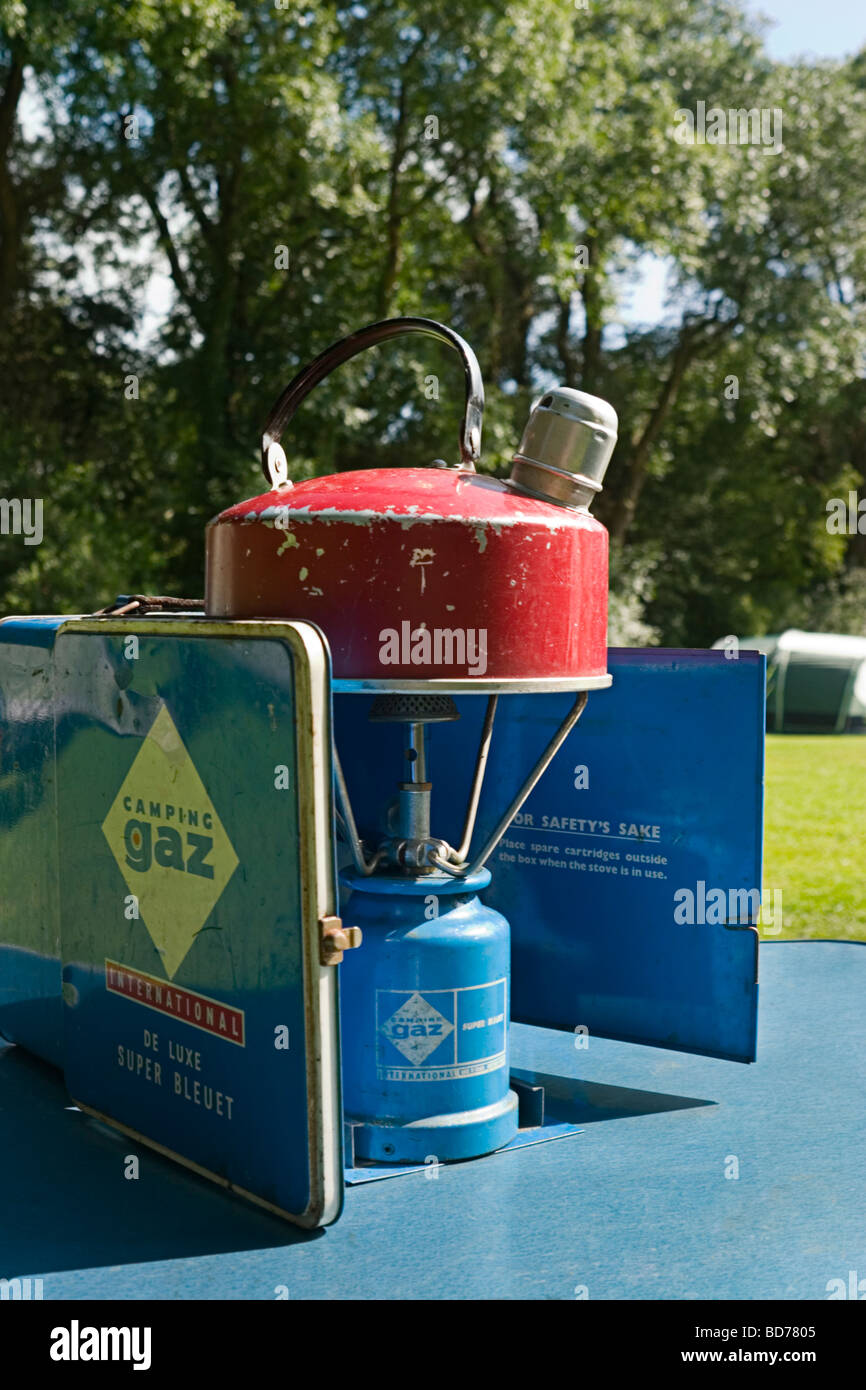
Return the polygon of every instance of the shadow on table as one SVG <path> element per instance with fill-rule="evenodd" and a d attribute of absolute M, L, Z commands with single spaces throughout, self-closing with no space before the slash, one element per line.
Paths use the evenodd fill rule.
<path fill-rule="evenodd" d="M 302 1231 L 72 1108 L 60 1073 L 18 1048 L 0 1045 L 0 1277 L 6 1278 L 66 1270 L 158 1261 L 290 1245 L 315 1239 L 324 1233 Z M 132 1152 L 139 1157 L 139 1178 L 131 1181 L 123 1178 L 123 1157 Z"/>
<path fill-rule="evenodd" d="M 323 1231 L 305 1232 L 198 1176 L 72 1107 L 59 1072 L 18 1048 L 0 1046 L 0 1277 L 7 1278 L 67 1270 L 152 1262 L 291 1245 L 322 1237 Z M 705 1100 L 613 1086 L 515 1069 L 515 1076 L 545 1088 L 545 1121 L 579 1124 L 712 1104 Z M 123 1178 L 124 1157 L 132 1152 L 139 1158 L 139 1178 L 130 1181 Z"/>
<path fill-rule="evenodd" d="M 512 1067 L 512 1076 L 533 1086 L 544 1086 L 544 1115 L 546 1123 L 569 1123 L 582 1125 L 607 1120 L 625 1118 L 717 1104 L 715 1101 L 603 1084 Z"/>

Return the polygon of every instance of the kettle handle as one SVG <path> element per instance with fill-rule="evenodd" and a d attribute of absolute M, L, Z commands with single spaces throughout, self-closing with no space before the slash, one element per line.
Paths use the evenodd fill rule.
<path fill-rule="evenodd" d="M 483 383 L 477 358 L 468 343 L 452 329 L 436 321 L 419 317 L 397 317 L 368 325 L 329 347 L 298 373 L 284 390 L 269 413 L 262 435 L 262 468 L 273 489 L 288 481 L 288 469 L 286 456 L 279 442 L 283 431 L 302 401 L 316 385 L 336 367 L 368 348 L 393 337 L 416 333 L 436 338 L 455 349 L 463 362 L 466 388 L 464 412 L 459 434 L 461 469 L 473 471 L 480 452 L 484 397 Z"/>

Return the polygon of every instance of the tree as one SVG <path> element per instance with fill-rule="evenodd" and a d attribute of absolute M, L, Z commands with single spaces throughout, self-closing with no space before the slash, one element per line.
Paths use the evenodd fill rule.
<path fill-rule="evenodd" d="M 452 323 L 476 348 L 487 382 L 484 468 L 505 473 L 533 398 L 554 379 L 609 397 L 621 416 L 620 442 L 595 511 L 612 531 L 617 599 L 633 633 L 648 625 L 665 641 L 705 642 L 725 631 L 786 622 L 865 560 L 862 538 L 828 535 L 825 498 L 863 483 L 862 379 L 864 254 L 864 62 L 779 65 L 765 55 L 758 26 L 729 0 L 618 0 L 582 11 L 567 0 L 369 0 L 364 4 L 262 6 L 249 0 L 136 0 L 118 10 L 72 3 L 60 24 L 40 0 L 0 8 L 0 301 L 6 285 L 6 385 L 0 385 L 0 466 L 19 489 L 49 475 L 64 512 L 37 555 L 2 549 L 0 574 L 19 601 L 73 602 L 77 586 L 200 592 L 205 519 L 258 486 L 258 437 L 267 409 L 294 371 L 334 339 L 379 316 L 417 312 Z M 463 380 L 441 346 L 411 337 L 344 365 L 301 410 L 285 436 L 294 476 L 454 456 Z M 717 144 L 681 141 L 682 114 L 698 105 L 782 113 L 782 141 Z M 649 255 L 668 266 L 671 295 L 661 324 L 624 326 L 620 304 L 624 279 Z M 164 276 L 170 305 L 158 337 L 142 331 L 152 274 Z M 19 112 L 38 96 L 45 131 L 38 145 Z M 137 396 L 123 393 L 127 376 L 138 377 Z"/>

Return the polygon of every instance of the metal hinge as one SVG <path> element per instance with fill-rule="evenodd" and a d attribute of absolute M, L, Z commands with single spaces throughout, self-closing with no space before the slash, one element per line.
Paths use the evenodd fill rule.
<path fill-rule="evenodd" d="M 362 933 L 359 927 L 344 927 L 341 918 L 337 916 L 326 916 L 319 919 L 320 937 L 320 960 L 323 965 L 336 965 L 342 962 L 344 950 L 358 948 L 362 943 Z"/>

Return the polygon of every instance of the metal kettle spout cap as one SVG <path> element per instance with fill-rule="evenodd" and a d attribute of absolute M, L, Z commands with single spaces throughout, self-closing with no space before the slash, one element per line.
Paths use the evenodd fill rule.
<path fill-rule="evenodd" d="M 571 508 L 587 508 L 599 491 L 616 442 L 618 421 L 613 407 L 601 398 L 567 387 L 557 387 L 544 394 L 531 413 L 514 459 L 510 482 L 516 489 Z"/>

